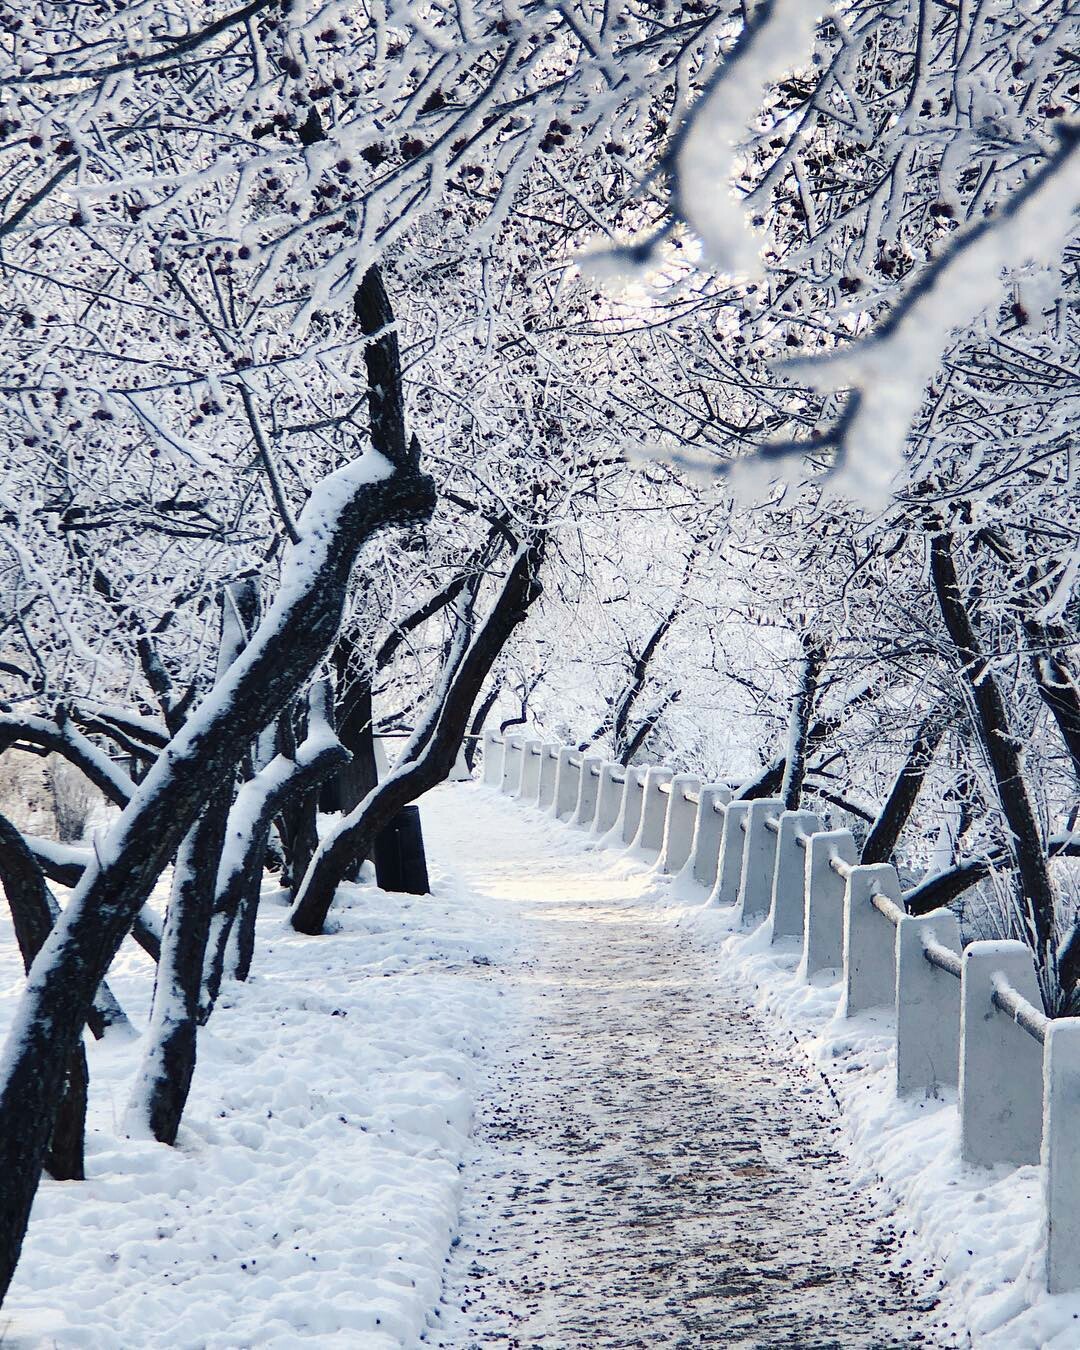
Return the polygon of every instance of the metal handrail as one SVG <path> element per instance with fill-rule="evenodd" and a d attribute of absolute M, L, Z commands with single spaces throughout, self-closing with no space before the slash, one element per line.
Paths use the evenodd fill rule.
<path fill-rule="evenodd" d="M 549 746 L 547 753 L 549 759 L 557 759 L 560 752 L 560 747 L 556 746 Z"/>
<path fill-rule="evenodd" d="M 537 745 L 531 745 L 529 749 L 530 756 L 538 757 L 542 755 L 542 747 Z"/>
<path fill-rule="evenodd" d="M 600 764 L 594 762 L 590 766 L 590 776 L 599 778 L 602 770 Z"/>
<path fill-rule="evenodd" d="M 924 935 L 922 941 L 924 958 L 933 966 L 960 980 L 962 972 L 962 961 L 960 955 L 929 935 Z"/>
<path fill-rule="evenodd" d="M 572 754 L 568 756 L 568 762 L 572 768 L 580 768 L 582 763 L 582 756 L 578 755 Z"/>
<path fill-rule="evenodd" d="M 659 784 L 659 790 L 662 794 L 670 796 L 671 792 L 671 782 L 667 781 Z"/>
<path fill-rule="evenodd" d="M 840 856 L 838 852 L 832 851 L 829 857 L 829 865 L 832 870 L 846 880 L 850 875 L 856 865 L 848 862 Z"/>
<path fill-rule="evenodd" d="M 870 897 L 871 902 L 875 909 L 891 922 L 894 926 L 898 926 L 900 922 L 905 916 L 905 911 L 890 898 L 878 891 L 874 891 Z"/>
<path fill-rule="evenodd" d="M 712 804 L 714 813 L 723 815 L 726 814 L 728 804 L 715 797 Z"/>
<path fill-rule="evenodd" d="M 805 851 L 808 847 L 813 835 L 809 834 L 799 826 L 796 831 L 795 836 L 795 841 L 797 846 Z"/>
<path fill-rule="evenodd" d="M 1003 979 L 1001 978 L 991 995 L 991 1002 L 999 1010 L 1007 1015 L 1038 1042 L 1044 1045 L 1050 1024 L 1050 1019 Z"/>
<path fill-rule="evenodd" d="M 627 775 L 625 770 L 613 770 L 610 775 L 611 781 L 617 784 L 625 784 Z"/>
<path fill-rule="evenodd" d="M 764 823 L 767 830 L 774 834 L 779 834 L 780 824 L 780 819 L 776 816 L 767 816 Z"/>
<path fill-rule="evenodd" d="M 700 805 L 701 800 L 700 793 L 690 789 L 684 789 L 682 795 L 684 801 L 691 804 Z"/>

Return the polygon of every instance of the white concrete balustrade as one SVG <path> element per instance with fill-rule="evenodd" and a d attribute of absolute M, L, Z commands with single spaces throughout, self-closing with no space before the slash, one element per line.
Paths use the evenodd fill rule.
<path fill-rule="evenodd" d="M 840 1015 L 888 1012 L 895 1021 L 897 1095 L 934 1098 L 956 1091 L 962 1156 L 968 1164 L 987 1167 L 1041 1163 L 1046 1220 L 1046 1281 L 1051 1293 L 1080 1289 L 1080 1018 L 1046 1018 L 1031 950 L 1019 941 L 978 941 L 962 949 L 958 920 L 947 908 L 919 916 L 906 914 L 899 878 L 889 864 L 860 865 L 856 841 L 848 830 L 823 830 L 820 818 L 809 811 L 786 811 L 778 799 L 732 800 L 731 788 L 658 766 L 623 766 L 517 734 L 504 738 L 489 732 L 483 736 L 483 783 L 552 813 L 602 843 L 655 857 L 655 871 L 677 875 L 676 885 L 695 888 L 705 904 L 727 906 L 746 927 L 768 920 L 772 940 L 798 951 L 793 979 L 840 979 Z"/>

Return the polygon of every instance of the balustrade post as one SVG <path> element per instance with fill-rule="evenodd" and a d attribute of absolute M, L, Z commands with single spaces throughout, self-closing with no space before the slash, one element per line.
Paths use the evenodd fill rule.
<path fill-rule="evenodd" d="M 834 854 L 853 866 L 857 861 L 858 852 L 853 836 L 849 830 L 835 830 L 813 835 L 808 842 L 806 852 L 804 947 L 800 973 L 807 979 L 824 969 L 842 969 L 843 961 L 845 881 L 831 868 L 830 859 Z"/>
<path fill-rule="evenodd" d="M 799 810 L 781 812 L 776 843 L 775 864 L 771 900 L 772 942 L 788 937 L 803 938 L 805 916 L 805 884 L 806 872 L 803 836 L 810 836 L 820 831 L 822 823 L 814 813 Z"/>
<path fill-rule="evenodd" d="M 741 827 L 751 804 L 745 801 L 728 801 L 722 823 L 721 843 L 715 884 L 708 903 L 723 906 L 733 906 L 738 902 L 739 896 L 745 838 Z"/>
<path fill-rule="evenodd" d="M 584 756 L 581 763 L 578 796 L 570 823 L 579 828 L 590 829 L 595 818 L 598 801 L 599 775 L 603 761 L 599 756 Z"/>
<path fill-rule="evenodd" d="M 896 986 L 895 997 L 897 1032 L 896 1075 L 897 1094 L 901 1096 L 936 1097 L 938 1085 L 957 1086 L 959 1074 L 960 1008 L 960 979 L 927 960 L 925 942 L 932 941 L 959 957 L 962 950 L 957 916 L 944 907 L 922 916 L 905 915 L 896 929 Z"/>
<path fill-rule="evenodd" d="M 549 809 L 554 802 L 559 753 L 562 747 L 556 742 L 549 742 L 543 747 L 538 788 L 537 805 L 539 809 Z"/>
<path fill-rule="evenodd" d="M 625 787 L 625 772 L 620 763 L 608 761 L 602 765 L 598 788 L 597 808 L 592 827 L 592 834 L 598 838 L 609 833 L 615 826 L 619 819 Z"/>
<path fill-rule="evenodd" d="M 553 813 L 557 819 L 568 820 L 576 804 L 579 783 L 580 765 L 580 754 L 572 747 L 563 747 L 559 752 L 556 775 Z"/>
<path fill-rule="evenodd" d="M 690 855 L 697 810 L 696 804 L 687 800 L 686 793 L 697 793 L 702 784 L 698 777 L 686 774 L 678 774 L 672 778 L 663 838 L 658 866 L 661 871 L 668 874 L 678 873 L 685 865 Z"/>
<path fill-rule="evenodd" d="M 662 844 L 669 799 L 661 790 L 661 785 L 669 785 L 673 776 L 672 770 L 662 766 L 651 766 L 646 770 L 642 791 L 642 806 L 638 830 L 631 845 L 637 850 L 659 853 Z"/>
<path fill-rule="evenodd" d="M 641 818 L 645 769 L 640 767 L 629 767 L 625 769 L 626 777 L 617 828 L 623 846 L 629 847 L 636 837 Z"/>
<path fill-rule="evenodd" d="M 748 805 L 739 889 L 742 921 L 759 922 L 769 913 L 775 866 L 777 835 L 767 825 L 768 819 L 779 815 L 783 808 L 783 802 L 777 798 L 761 798 L 751 800 Z"/>
<path fill-rule="evenodd" d="M 959 1081 L 961 1156 L 965 1162 L 983 1166 L 1005 1163 L 1017 1166 L 1038 1162 L 1041 1148 L 1043 1096 L 1043 1053 L 1025 1030 L 993 1005 L 992 998 L 998 982 L 1002 979 L 1038 1009 L 1042 1006 L 1031 949 L 1020 941 L 981 941 L 970 944 L 963 952 L 961 994 L 961 1047 Z"/>
<path fill-rule="evenodd" d="M 1044 1048 L 1044 1117 L 1042 1147 L 1043 1178 L 1047 1233 L 1046 1271 L 1048 1291 L 1052 1294 L 1070 1292 L 1080 1288 L 1080 1018 L 1070 1017 L 1055 1020 L 1049 1026 Z"/>
<path fill-rule="evenodd" d="M 873 896 L 880 894 L 902 908 L 903 902 L 896 869 L 889 864 L 856 865 L 847 878 L 844 900 L 844 994 L 841 1015 L 849 1017 L 871 1008 L 894 1006 L 896 982 L 895 949 L 895 930 L 893 924 L 874 907 Z"/>
<path fill-rule="evenodd" d="M 723 831 L 724 809 L 717 810 L 717 806 L 725 808 L 731 797 L 731 790 L 727 785 L 709 784 L 701 787 L 693 827 L 691 853 L 682 875 L 710 892 L 715 884 Z"/>
<path fill-rule="evenodd" d="M 492 730 L 486 730 L 483 734 L 483 783 L 488 786 L 498 787 L 502 781 L 503 742 L 500 734 Z"/>
<path fill-rule="evenodd" d="M 517 795 L 518 801 L 531 803 L 535 801 L 538 795 L 543 743 L 540 739 L 532 739 L 525 742 L 523 749 L 523 755 L 520 785 Z"/>
<path fill-rule="evenodd" d="M 511 795 L 516 792 L 520 784 L 524 742 L 524 737 L 517 735 L 511 735 L 505 739 L 504 744 L 503 767 L 501 789 L 506 794 Z"/>

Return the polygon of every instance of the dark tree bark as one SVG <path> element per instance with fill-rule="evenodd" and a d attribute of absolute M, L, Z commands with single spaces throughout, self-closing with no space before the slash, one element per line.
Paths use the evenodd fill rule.
<path fill-rule="evenodd" d="M 1037 617 L 1034 607 L 1041 606 L 1051 598 L 1052 590 L 1035 566 L 1024 567 L 1023 562 L 1001 531 L 986 529 L 977 536 L 1016 575 L 1023 573 L 1025 581 L 1024 602 L 1017 601 L 1013 606 L 1019 617 L 1027 642 L 1029 664 L 1039 695 L 1056 723 L 1069 754 L 1076 782 L 1080 783 L 1080 678 L 1069 655 L 1077 646 L 1077 634 L 1059 621 L 1045 621 Z"/>
<path fill-rule="evenodd" d="M 980 646 L 961 589 L 954 560 L 951 535 L 943 531 L 932 535 L 930 542 L 930 576 L 945 625 L 955 647 L 1001 807 L 1012 836 L 1011 845 L 1018 873 L 1018 904 L 1035 958 L 1047 1007 L 1054 1008 L 1059 987 L 1055 944 L 1055 893 L 1023 767 L 1022 749 L 1011 727 L 1007 706 L 990 664 Z"/>
<path fill-rule="evenodd" d="M 841 724 L 844 713 L 874 697 L 874 690 L 869 687 L 852 697 L 842 712 L 833 715 L 820 717 L 812 722 L 805 738 L 805 753 L 808 763 L 806 773 L 821 772 L 820 762 L 815 769 L 808 759 L 834 735 Z M 743 784 L 735 796 L 735 800 L 749 800 L 776 795 L 782 787 L 787 766 L 787 757 L 785 753 L 764 766 L 756 777 Z"/>
<path fill-rule="evenodd" d="M 478 706 L 471 720 L 465 747 L 466 764 L 470 773 L 474 772 L 482 730 L 491 711 L 498 699 L 502 684 L 496 679 Z"/>
<path fill-rule="evenodd" d="M 23 840 L 47 879 L 70 889 L 76 888 L 86 872 L 86 862 L 70 857 L 71 851 L 67 846 L 57 845 L 52 841 L 24 835 Z M 131 936 L 156 962 L 159 958 L 161 935 L 160 921 L 152 911 L 144 907 L 136 917 L 132 926 Z"/>
<path fill-rule="evenodd" d="M 681 696 L 681 691 L 677 689 L 669 692 L 660 703 L 639 725 L 626 741 L 618 761 L 625 766 L 629 765 L 653 731 L 666 711 L 677 703 Z"/>
<path fill-rule="evenodd" d="M 678 617 L 681 605 L 676 605 L 662 618 L 637 654 L 631 654 L 631 666 L 628 680 L 610 718 L 613 755 L 620 764 L 627 765 L 635 751 L 630 749 L 629 721 L 636 703 L 645 687 L 651 662 L 657 650 Z M 604 735 L 607 729 L 605 725 L 598 728 L 592 739 L 596 741 Z"/>
<path fill-rule="evenodd" d="M 65 1067 L 78 1040 L 96 989 L 152 887 L 214 789 L 228 781 L 254 737 L 294 699 L 318 667 L 336 638 L 352 567 L 365 540 L 389 525 L 409 523 L 428 517 L 434 504 L 433 484 L 408 457 L 384 478 L 372 480 L 369 465 L 347 466 L 314 492 L 301 518 L 302 546 L 293 553 L 284 590 L 244 654 L 201 708 L 194 712 L 146 777 L 137 799 L 111 832 L 101 858 L 83 878 L 54 933 L 32 968 L 18 1015 L 18 1040 L 9 1043 L 0 1087 L 0 1298 L 6 1291 L 18 1259 L 47 1144 L 53 1130 Z"/>
<path fill-rule="evenodd" d="M 0 714 L 0 753 L 23 742 L 60 755 L 71 763 L 116 806 L 125 807 L 133 794 L 134 786 L 129 778 L 119 769 L 77 728 L 62 706 L 53 719 L 28 715 Z"/>
<path fill-rule="evenodd" d="M 950 902 L 995 872 L 1012 870 L 1016 864 L 1015 856 L 1008 850 L 1003 848 L 977 858 L 972 858 L 926 878 L 903 897 L 908 912 L 918 915 L 927 913 Z M 1066 834 L 1051 837 L 1049 853 L 1050 857 L 1080 857 L 1080 841 Z M 1066 958 L 1059 956 L 1059 964 L 1064 972 Z"/>
<path fill-rule="evenodd" d="M 196 1064 L 198 1015 L 203 967 L 218 868 L 231 794 L 229 786 L 216 787 L 197 822 L 189 831 L 179 848 L 163 935 L 161 958 L 157 967 L 148 1045 L 130 1107 L 130 1117 L 147 1125 L 157 1141 L 174 1145 Z"/>
<path fill-rule="evenodd" d="M 907 757 L 865 841 L 860 858 L 862 864 L 884 863 L 890 860 L 902 831 L 908 820 L 947 726 L 947 722 L 940 709 L 934 709 L 924 719 L 918 730 Z"/>
<path fill-rule="evenodd" d="M 446 778 L 453 768 L 475 699 L 497 656 L 540 592 L 539 574 L 547 539 L 541 534 L 519 551 L 489 615 L 458 661 L 451 657 L 451 668 L 436 694 L 425 725 L 416 733 L 403 761 L 322 843 L 300 888 L 290 919 L 295 929 L 304 933 L 321 934 L 338 885 L 355 857 L 370 857 L 375 838 L 400 809 Z"/>
<path fill-rule="evenodd" d="M 804 653 L 799 686 L 793 699 L 790 715 L 788 747 L 780 791 L 785 810 L 792 811 L 798 810 L 807 766 L 811 720 L 821 672 L 826 659 L 826 651 L 822 644 L 809 639 L 804 642 Z"/>
<path fill-rule="evenodd" d="M 228 947 L 235 927 L 236 964 L 233 971 L 238 979 L 245 980 L 250 970 L 261 880 L 270 825 L 291 793 L 309 793 L 342 766 L 348 753 L 325 723 L 314 723 L 313 734 L 299 748 L 294 760 L 280 756 L 239 790 L 226 831 L 230 862 L 229 870 L 219 872 L 213 928 L 213 940 L 206 967 L 200 1022 L 207 1021 L 220 991 Z"/>
<path fill-rule="evenodd" d="M 54 915 L 44 878 L 17 829 L 6 817 L 0 815 L 0 877 L 9 905 L 18 946 L 27 972 L 52 930 Z M 80 1180 L 84 1178 L 84 1146 L 88 1083 L 88 1072 L 85 1051 L 81 1039 L 71 1052 L 64 1072 L 60 1099 L 45 1161 L 46 1170 L 57 1180 Z"/>
<path fill-rule="evenodd" d="M 232 782 L 227 778 L 211 791 L 203 811 L 179 847 L 157 969 L 147 1047 L 132 1102 L 131 1115 L 146 1124 L 159 1142 L 174 1144 L 196 1065 L 198 1021 L 205 958 L 225 830 L 233 793 Z M 241 654 L 249 639 L 258 608 L 258 588 L 250 581 L 227 587 L 221 595 L 221 630 L 216 673 L 219 681 Z"/>

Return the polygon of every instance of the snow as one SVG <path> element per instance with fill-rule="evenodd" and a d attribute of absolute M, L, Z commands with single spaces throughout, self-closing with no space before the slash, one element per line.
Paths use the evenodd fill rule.
<path fill-rule="evenodd" d="M 317 939 L 293 934 L 273 893 L 264 897 L 253 976 L 245 986 L 226 982 L 217 1012 L 201 1034 L 193 1091 L 176 1148 L 120 1136 L 122 1114 L 143 1041 L 89 1043 L 91 1098 L 86 1183 L 42 1182 L 19 1269 L 0 1320 L 5 1345 L 101 1348 L 283 1346 L 309 1342 L 374 1349 L 415 1345 L 440 1294 L 442 1269 L 459 1213 L 461 1177 L 488 1029 L 498 1026 L 503 999 L 491 973 L 513 932 L 513 916 L 464 891 L 448 869 L 438 824 L 425 804 L 435 894 L 424 898 L 385 894 L 370 884 L 349 888 L 332 915 L 338 931 Z M 124 944 L 109 983 L 139 1027 L 146 1025 L 154 967 L 133 944 Z M 7 914 L 0 928 L 0 1021 L 7 1027 L 22 980 Z M 457 800 L 452 789 L 434 795 L 441 810 Z"/>
<path fill-rule="evenodd" d="M 86 1183 L 42 1182 L 20 1266 L 0 1323 L 6 1343 L 17 1347 L 226 1347 L 244 1344 L 415 1347 L 436 1327 L 445 1263 L 458 1229 L 470 1130 L 495 1047 L 522 1016 L 501 969 L 520 952 L 516 908 L 485 894 L 485 875 L 530 896 L 536 885 L 522 871 L 522 834 L 536 850 L 573 855 L 582 898 L 620 893 L 653 903 L 680 941 L 714 954 L 713 979 L 751 1000 L 782 1041 L 791 1038 L 824 1076 L 841 1110 L 844 1143 L 860 1184 L 880 1195 L 914 1268 L 936 1270 L 946 1283 L 941 1318 L 970 1327 L 975 1345 L 1013 1350 L 1070 1350 L 1080 1343 L 1080 1295 L 1049 1297 L 1042 1284 L 1042 1207 L 1039 1168 L 979 1170 L 960 1164 L 955 1094 L 899 1103 L 893 1092 L 894 1052 L 891 1018 L 882 1012 L 841 1019 L 837 981 L 799 981 L 795 943 L 770 944 L 768 928 L 739 932 L 729 911 L 705 907 L 639 857 L 597 847 L 584 832 L 552 822 L 485 787 L 451 785 L 426 796 L 422 807 L 435 894 L 424 898 L 385 894 L 370 884 L 348 887 L 332 915 L 337 931 L 316 939 L 293 933 L 277 893 L 264 897 L 253 977 L 247 985 L 226 983 L 218 1010 L 202 1037 L 193 1091 L 176 1149 L 120 1136 L 122 1110 L 140 1055 L 139 1041 L 90 1042 L 91 1104 Z M 125 944 L 109 982 L 137 1025 L 146 1025 L 153 965 L 133 944 Z M 8 1024 L 23 977 L 6 914 L 0 928 L 0 1023 Z M 470 844 L 471 888 L 452 870 Z"/>
<path fill-rule="evenodd" d="M 801 950 L 792 939 L 771 946 L 768 922 L 749 932 L 735 928 L 732 911 L 672 901 L 666 880 L 657 880 L 658 901 L 671 903 L 670 917 L 693 941 L 715 947 L 721 977 L 742 983 L 757 1009 L 778 1032 L 793 1034 L 801 1050 L 826 1078 L 839 1105 L 849 1154 L 869 1185 L 882 1182 L 896 1204 L 895 1226 L 905 1230 L 912 1263 L 934 1266 L 943 1278 L 954 1321 L 967 1326 L 976 1345 L 1011 1350 L 1074 1350 L 1080 1342 L 1080 1293 L 1050 1297 L 1044 1287 L 1043 1209 L 1040 1167 L 979 1169 L 960 1162 L 959 1125 L 955 1090 L 940 1087 L 937 1099 L 900 1101 L 895 1094 L 895 1040 L 892 1014 L 875 1011 L 842 1018 L 840 979 L 799 980 L 796 973 Z"/>

